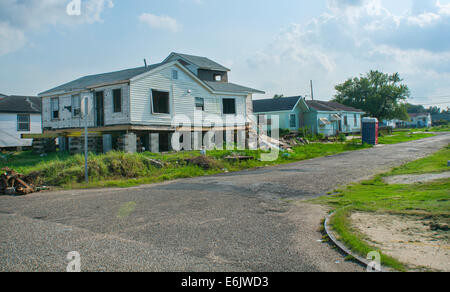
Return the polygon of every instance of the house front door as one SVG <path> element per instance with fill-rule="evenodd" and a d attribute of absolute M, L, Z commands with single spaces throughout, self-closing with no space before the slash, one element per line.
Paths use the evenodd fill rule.
<path fill-rule="evenodd" d="M 100 91 L 95 93 L 95 98 L 96 118 L 96 125 L 97 127 L 101 127 L 104 126 L 104 92 L 102 91 Z"/>

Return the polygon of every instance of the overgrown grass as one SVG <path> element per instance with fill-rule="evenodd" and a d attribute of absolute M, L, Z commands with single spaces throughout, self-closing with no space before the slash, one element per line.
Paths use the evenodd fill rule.
<path fill-rule="evenodd" d="M 431 137 L 435 136 L 435 134 L 427 133 L 414 133 L 410 131 L 408 132 L 394 132 L 391 136 L 379 137 L 379 144 L 395 144 L 399 143 L 412 141 Z"/>
<path fill-rule="evenodd" d="M 71 156 L 54 154 L 44 157 L 27 152 L 9 154 L 7 160 L 0 159 L 0 168 L 7 166 L 27 175 L 31 174 L 38 175 L 40 184 L 67 188 L 116 187 L 126 187 L 161 182 L 169 180 L 231 172 L 259 167 L 288 163 L 324 156 L 332 155 L 344 152 L 368 148 L 370 145 L 359 145 L 355 143 L 343 143 L 325 144 L 316 143 L 294 148 L 292 153 L 285 152 L 280 154 L 276 160 L 267 162 L 259 160 L 263 151 L 228 151 L 216 150 L 208 151 L 207 156 L 215 161 L 209 169 L 187 163 L 186 159 L 200 156 L 199 151 L 182 152 L 167 154 L 138 153 L 134 154 L 127 154 L 120 152 L 111 152 L 107 154 L 96 155 L 91 153 L 89 157 L 89 177 L 90 181 L 89 185 L 84 184 L 84 155 Z M 235 162 L 224 159 L 234 153 L 254 157 L 254 160 Z M 155 159 L 163 162 L 165 166 L 157 169 L 148 159 Z"/>
<path fill-rule="evenodd" d="M 404 174 L 413 174 L 433 172 L 440 172 L 448 170 L 447 163 L 450 158 L 450 145 L 429 157 L 415 161 L 394 169 L 390 172 L 379 176 L 373 179 L 338 190 L 335 195 L 319 198 L 313 201 L 327 205 L 337 210 L 330 223 L 342 241 L 355 252 L 364 255 L 376 249 L 368 244 L 362 235 L 352 228 L 350 221 L 351 214 L 356 211 L 397 214 L 419 215 L 423 217 L 440 218 L 450 222 L 450 179 L 445 179 L 429 183 L 408 185 L 388 185 L 383 181 L 383 177 Z M 391 257 L 384 255 L 380 250 L 383 264 L 401 271 L 405 271 L 405 266 Z"/>

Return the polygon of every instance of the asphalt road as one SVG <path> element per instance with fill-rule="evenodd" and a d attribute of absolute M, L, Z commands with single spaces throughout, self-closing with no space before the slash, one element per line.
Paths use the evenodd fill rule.
<path fill-rule="evenodd" d="M 65 271 L 68 263 L 67 254 L 75 250 L 81 255 L 81 271 L 325 271 L 363 271 L 362 267 L 354 263 L 344 261 L 344 257 L 325 243 L 319 242 L 321 235 L 318 230 L 327 210 L 323 207 L 302 203 L 303 200 L 326 194 L 338 186 L 365 179 L 401 164 L 429 155 L 450 143 L 450 133 L 423 140 L 400 144 L 384 146 L 291 164 L 229 174 L 180 180 L 167 183 L 125 189 L 79 190 L 43 193 L 22 197 L 0 196 L 0 271 Z"/>

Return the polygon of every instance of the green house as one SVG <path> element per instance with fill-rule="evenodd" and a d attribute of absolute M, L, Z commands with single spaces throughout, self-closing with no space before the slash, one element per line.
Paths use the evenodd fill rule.
<path fill-rule="evenodd" d="M 320 133 L 326 136 L 335 136 L 340 133 L 349 134 L 361 133 L 361 121 L 362 117 L 365 113 L 361 110 L 340 104 L 336 102 L 316 101 L 307 100 L 299 95 L 294 97 L 290 97 L 274 99 L 257 100 L 253 101 L 253 113 L 258 116 L 265 116 L 268 122 L 269 131 L 274 116 L 279 116 L 279 129 L 286 129 L 295 132 L 302 128 L 306 127 L 316 134 Z"/>

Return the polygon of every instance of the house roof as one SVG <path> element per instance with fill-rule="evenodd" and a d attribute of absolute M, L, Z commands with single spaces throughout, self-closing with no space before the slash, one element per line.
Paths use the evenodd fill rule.
<path fill-rule="evenodd" d="M 412 118 L 422 116 L 429 116 L 430 114 L 426 112 L 422 112 L 424 113 L 408 113 L 408 115 Z"/>
<path fill-rule="evenodd" d="M 442 113 L 444 114 L 440 114 L 432 115 L 432 120 L 434 121 L 445 120 L 450 121 L 450 113 Z"/>
<path fill-rule="evenodd" d="M 205 57 L 191 55 L 172 52 L 166 59 L 164 62 L 167 62 L 169 58 L 175 55 L 189 62 L 190 63 L 195 65 L 201 69 L 220 71 L 229 71 L 231 70 L 221 65 L 216 62 L 209 59 Z"/>
<path fill-rule="evenodd" d="M 265 92 L 258 90 L 246 87 L 232 83 L 219 82 L 209 81 L 204 81 L 205 83 L 215 91 L 222 92 L 244 93 L 257 93 L 264 94 Z"/>
<path fill-rule="evenodd" d="M 283 111 L 292 111 L 297 103 L 298 103 L 299 99 L 303 97 L 299 96 L 295 96 L 297 97 L 290 97 L 275 99 L 254 100 L 253 103 L 253 111 L 256 113 L 272 112 Z"/>
<path fill-rule="evenodd" d="M 152 70 L 162 65 L 161 63 L 144 67 L 140 67 L 118 71 L 86 76 L 64 84 L 44 92 L 40 93 L 40 95 L 45 95 L 62 91 L 69 91 L 89 88 L 90 87 L 101 84 L 110 84 L 122 81 L 128 81 L 132 78 L 139 75 Z"/>
<path fill-rule="evenodd" d="M 363 112 L 365 111 L 348 106 L 335 102 L 331 102 L 315 100 L 313 101 L 306 101 L 307 106 L 317 111 L 338 111 L 357 112 Z"/>
<path fill-rule="evenodd" d="M 0 100 L 0 112 L 5 113 L 41 113 L 42 105 L 41 98 L 32 96 L 7 96 Z"/>

